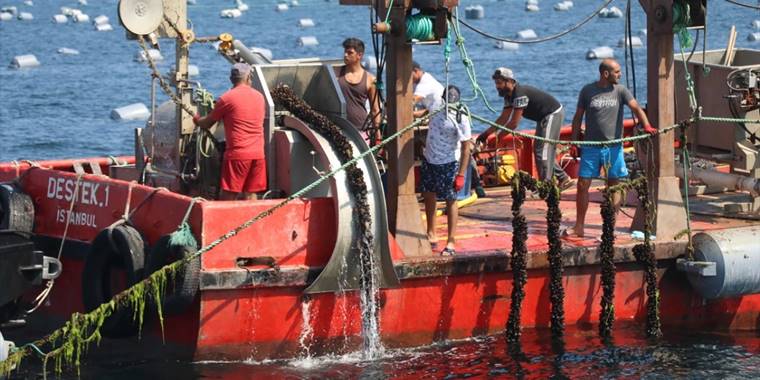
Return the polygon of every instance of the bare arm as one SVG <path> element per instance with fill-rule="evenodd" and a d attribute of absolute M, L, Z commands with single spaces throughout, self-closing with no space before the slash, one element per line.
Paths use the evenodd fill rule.
<path fill-rule="evenodd" d="M 511 116 L 513 111 L 513 107 L 505 107 L 502 111 L 499 117 L 496 119 L 495 124 L 501 125 L 505 125 L 509 120 Z M 487 137 L 497 130 L 497 128 L 493 126 L 488 128 L 478 136 L 478 140 L 484 142 L 486 141 Z"/>
<path fill-rule="evenodd" d="M 469 168 L 469 161 L 471 154 L 471 144 L 469 140 L 461 142 L 461 150 L 459 162 L 459 166 L 458 175 L 464 176 L 466 172 Z"/>
<path fill-rule="evenodd" d="M 368 81 L 367 85 L 368 91 L 368 96 L 370 101 L 371 111 L 373 118 L 372 122 L 375 128 L 378 130 L 382 121 L 382 116 L 380 113 L 380 101 L 379 96 L 376 85 L 376 79 L 373 75 L 368 75 Z"/>
<path fill-rule="evenodd" d="M 196 125 L 197 125 L 202 129 L 208 129 L 212 127 L 216 122 L 216 121 L 211 118 L 210 115 L 205 115 L 207 116 L 202 117 L 197 121 Z"/>
<path fill-rule="evenodd" d="M 509 122 L 506 126 L 506 128 L 513 130 L 515 130 L 519 124 L 520 121 L 522 117 L 524 110 L 523 108 L 515 108 L 512 113 L 511 118 Z"/>
<path fill-rule="evenodd" d="M 651 125 L 646 114 L 635 99 L 631 99 L 628 103 L 628 105 L 631 110 L 636 116 L 639 120 L 642 125 Z"/>
<path fill-rule="evenodd" d="M 576 141 L 580 140 L 581 132 L 581 125 L 583 120 L 584 112 L 585 114 L 585 109 L 581 107 L 578 107 L 572 121 L 572 135 L 571 140 Z"/>

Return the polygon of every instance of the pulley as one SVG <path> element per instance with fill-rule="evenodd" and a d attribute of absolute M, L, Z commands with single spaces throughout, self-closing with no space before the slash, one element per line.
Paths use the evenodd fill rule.
<path fill-rule="evenodd" d="M 152 33 L 161 25 L 164 16 L 162 0 L 120 0 L 119 4 L 118 13 L 120 21 L 125 28 L 130 32 L 137 35 L 146 35 Z"/>

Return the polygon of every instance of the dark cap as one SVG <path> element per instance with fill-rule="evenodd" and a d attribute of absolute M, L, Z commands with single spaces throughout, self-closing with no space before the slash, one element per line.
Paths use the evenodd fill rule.
<path fill-rule="evenodd" d="M 245 78 L 250 74 L 251 70 L 251 66 L 246 63 L 235 63 L 231 69 L 230 76 L 233 79 L 240 79 Z"/>
<path fill-rule="evenodd" d="M 421 66 L 417 61 L 413 61 L 412 64 L 412 70 L 421 70 Z"/>

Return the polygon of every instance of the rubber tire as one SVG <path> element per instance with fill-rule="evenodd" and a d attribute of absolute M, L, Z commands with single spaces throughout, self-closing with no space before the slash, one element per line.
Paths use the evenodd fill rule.
<path fill-rule="evenodd" d="M 17 185 L 10 183 L 2 183 L 0 186 L 0 230 L 10 230 L 28 233 L 33 232 L 34 214 L 34 205 L 30 197 L 26 194 Z"/>
<path fill-rule="evenodd" d="M 101 231 L 94 240 L 86 258 L 82 275 L 83 302 L 87 312 L 94 310 L 102 304 L 110 301 L 114 295 L 111 290 L 110 277 L 112 267 L 119 264 L 123 268 L 127 279 L 127 288 L 144 279 L 144 266 L 145 248 L 144 241 L 139 232 L 133 227 L 126 224 L 122 224 L 113 228 L 110 238 L 108 229 Z M 139 322 L 133 318 L 134 314 L 132 308 L 123 308 L 115 311 L 110 317 L 106 319 L 101 329 L 102 335 L 111 338 L 126 338 L 136 335 L 139 329 Z"/>
<path fill-rule="evenodd" d="M 186 264 L 182 270 L 173 281 L 169 281 L 166 291 L 162 299 L 162 308 L 163 312 L 169 315 L 175 315 L 183 313 L 191 306 L 199 292 L 201 262 L 200 255 Z M 150 252 L 146 260 L 147 261 L 146 268 L 150 274 L 158 270 L 164 266 L 173 262 L 190 256 L 196 253 L 197 249 L 187 246 L 172 246 L 169 244 L 170 236 L 166 235 L 159 239 Z"/>

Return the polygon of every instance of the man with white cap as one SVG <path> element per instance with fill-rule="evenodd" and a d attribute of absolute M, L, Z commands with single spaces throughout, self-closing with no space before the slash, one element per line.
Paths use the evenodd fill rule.
<path fill-rule="evenodd" d="M 496 88 L 500 96 L 504 97 L 504 108 L 495 123 L 515 130 L 523 117 L 536 122 L 535 135 L 546 138 L 557 139 L 564 119 L 564 111 L 562 105 L 551 95 L 534 87 L 518 83 L 511 69 L 504 67 L 498 67 L 492 76 Z M 554 144 L 546 144 L 542 141 L 534 140 L 534 154 L 540 180 L 547 180 L 556 176 L 562 190 L 572 187 L 573 182 L 556 161 Z M 497 127 L 490 127 L 478 136 L 477 140 L 478 144 L 485 144 L 489 135 L 495 131 Z"/>
<path fill-rule="evenodd" d="M 264 151 L 263 128 L 263 122 L 265 114 L 265 101 L 262 94 L 251 87 L 251 67 L 246 63 L 235 63 L 231 70 L 230 77 L 233 87 L 225 93 L 216 101 L 213 111 L 204 117 L 196 114 L 193 120 L 200 128 L 207 129 L 220 120 L 224 122 L 224 127 L 226 147 L 222 164 L 220 200 L 231 200 L 238 199 L 242 193 L 242 199 L 256 199 L 256 193 L 266 190 L 267 184 L 266 165 Z"/>

